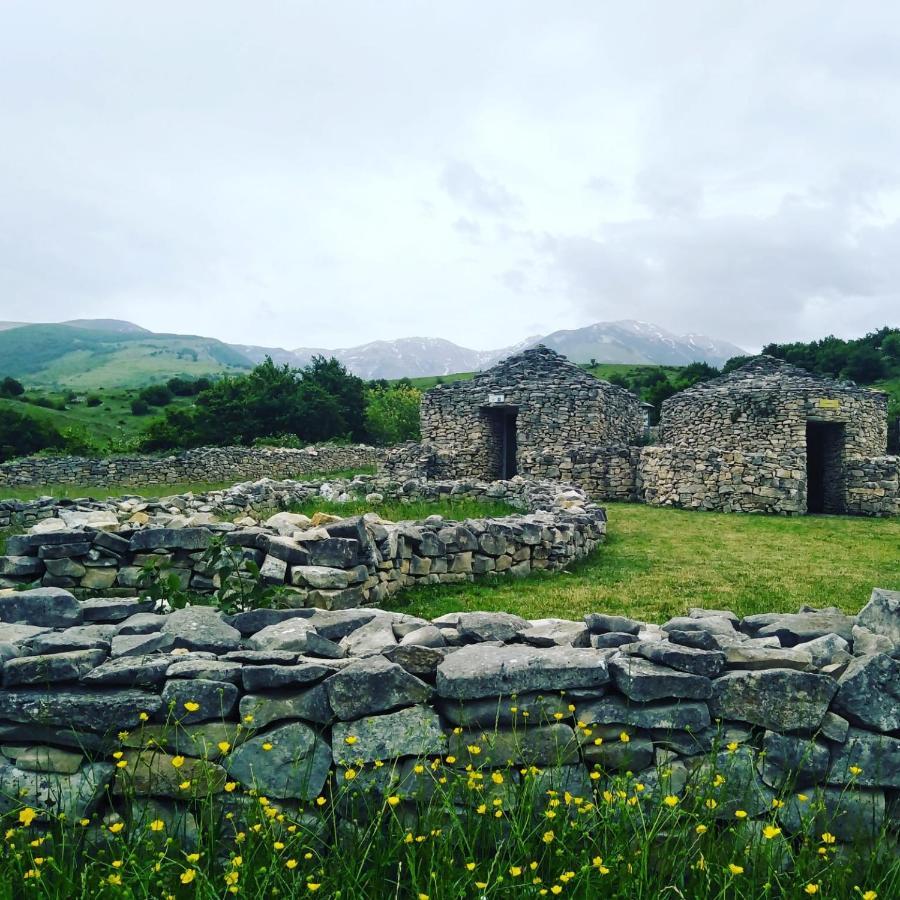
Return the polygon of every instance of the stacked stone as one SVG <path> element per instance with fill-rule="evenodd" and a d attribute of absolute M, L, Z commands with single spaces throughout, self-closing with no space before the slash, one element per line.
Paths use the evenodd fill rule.
<path fill-rule="evenodd" d="M 48 587 L 130 594 L 138 587 L 148 563 L 178 577 L 182 589 L 208 594 L 221 587 L 220 576 L 210 570 L 206 552 L 217 537 L 238 557 L 255 562 L 264 583 L 284 587 L 291 606 L 319 606 L 333 610 L 377 603 L 404 588 L 419 584 L 467 582 L 490 574 L 521 576 L 537 570 L 557 570 L 591 553 L 605 537 L 606 519 L 604 510 L 588 502 L 583 492 L 547 483 L 520 481 L 514 484 L 426 483 L 409 482 L 395 487 L 406 497 L 477 496 L 495 498 L 515 497 L 530 513 L 455 522 L 434 515 L 421 522 L 387 522 L 372 514 L 344 519 L 329 515 L 308 516 L 287 512 L 277 513 L 259 526 L 210 521 L 209 513 L 200 514 L 208 524 L 196 525 L 182 516 L 167 518 L 165 528 L 134 522 L 122 527 L 114 513 L 94 510 L 83 514 L 74 528 L 62 520 L 45 519 L 28 534 L 9 536 L 0 565 L 0 587 L 14 587 L 37 582 Z"/>
<path fill-rule="evenodd" d="M 891 516 L 900 515 L 900 456 L 873 457 L 854 457 L 847 460 L 845 477 L 846 487 L 846 511 L 851 514 L 873 516 Z"/>
<path fill-rule="evenodd" d="M 95 458 L 64 456 L 35 456 L 0 464 L 0 484 L 14 485 L 77 484 L 89 485 L 120 484 L 159 484 L 202 481 L 217 482 L 265 477 L 289 478 L 304 474 L 376 466 L 382 451 L 372 446 L 320 444 L 297 449 L 270 447 L 209 447 L 192 449 L 171 456 L 129 455 Z"/>
<path fill-rule="evenodd" d="M 715 815 L 730 821 L 739 808 L 753 818 L 775 814 L 788 833 L 830 831 L 842 840 L 870 837 L 888 821 L 900 825 L 900 592 L 877 590 L 857 617 L 831 609 L 737 617 L 726 611 L 695 609 L 658 627 L 619 616 L 590 613 L 583 621 L 523 619 L 506 613 L 454 613 L 431 621 L 378 610 L 257 610 L 228 617 L 202 606 L 161 613 L 139 598 L 77 600 L 63 589 L 40 589 L 0 597 L 0 655 L 4 682 L 0 693 L 0 813 L 27 806 L 77 821 L 96 812 L 99 820 L 163 818 L 195 834 L 193 796 L 211 798 L 238 815 L 250 788 L 298 814 L 315 815 L 321 795 L 340 799 L 339 813 L 359 817 L 352 799 L 392 794 L 408 802 L 429 797 L 440 777 L 460 786 L 459 803 L 479 803 L 499 795 L 507 806 L 516 802 L 525 766 L 540 798 L 550 789 L 599 802 L 613 775 L 629 770 L 643 787 L 642 801 L 657 803 L 670 794 L 688 803 L 716 799 Z M 470 767 L 485 774 L 497 768 L 504 778 L 483 777 L 484 791 L 466 791 Z"/>
<path fill-rule="evenodd" d="M 515 424 L 518 472 L 531 475 L 525 451 L 561 451 L 578 442 L 599 445 L 636 443 L 643 433 L 644 418 L 639 399 L 628 391 L 592 376 L 548 348 L 541 346 L 513 356 L 470 380 L 437 386 L 423 395 L 420 420 L 423 443 L 440 448 L 441 453 L 434 458 L 434 477 L 492 477 L 492 451 L 497 451 L 491 407 L 516 410 Z"/>
<path fill-rule="evenodd" d="M 579 444 L 562 449 L 557 448 L 523 452 L 523 463 L 533 477 L 575 484 L 584 489 L 590 498 L 616 501 L 634 501 L 638 499 L 637 472 L 642 450 L 635 446 L 591 446 Z"/>

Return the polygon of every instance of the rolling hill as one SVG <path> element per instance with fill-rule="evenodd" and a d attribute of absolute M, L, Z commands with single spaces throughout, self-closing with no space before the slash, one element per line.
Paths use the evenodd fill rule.
<path fill-rule="evenodd" d="M 243 371 L 251 367 L 253 363 L 236 349 L 216 339 L 190 335 L 158 334 L 116 320 L 100 320 L 60 324 L 23 325 L 0 331 L 0 375 L 10 375 L 31 386 L 51 390 L 65 389 L 88 390 L 100 387 L 134 387 L 165 380 L 175 375 L 194 376 Z"/>

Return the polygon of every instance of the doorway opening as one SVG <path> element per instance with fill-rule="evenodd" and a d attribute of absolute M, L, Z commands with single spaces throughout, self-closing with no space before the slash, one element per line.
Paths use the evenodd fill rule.
<path fill-rule="evenodd" d="M 487 476 L 492 479 L 508 480 L 517 474 L 517 442 L 516 437 L 517 407 L 482 407 L 482 415 L 487 419 Z"/>
<path fill-rule="evenodd" d="M 807 474 L 807 512 L 839 514 L 844 512 L 845 487 L 844 482 L 844 460 L 845 428 L 843 423 L 807 421 L 806 428 Z"/>

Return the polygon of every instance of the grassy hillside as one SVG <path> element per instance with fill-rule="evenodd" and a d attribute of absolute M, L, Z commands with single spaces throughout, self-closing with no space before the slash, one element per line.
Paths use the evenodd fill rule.
<path fill-rule="evenodd" d="M 32 386 L 48 389 L 92 390 L 100 387 L 111 388 L 135 387 L 166 380 L 176 375 L 191 377 L 247 370 L 252 366 L 242 354 L 218 340 L 198 336 L 128 332 L 52 324 L 48 325 L 29 325 L 0 332 L 0 375 L 10 375 Z"/>

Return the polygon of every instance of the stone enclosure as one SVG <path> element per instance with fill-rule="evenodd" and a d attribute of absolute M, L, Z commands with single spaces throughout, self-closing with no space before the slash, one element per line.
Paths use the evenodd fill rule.
<path fill-rule="evenodd" d="M 270 447 L 214 447 L 198 448 L 167 456 L 131 455 L 97 458 L 62 456 L 34 456 L 0 464 L 0 485 L 34 485 L 74 484 L 85 485 L 128 484 L 152 485 L 185 482 L 235 482 L 258 478 L 294 478 L 301 475 L 376 466 L 381 454 L 377 448 L 361 445 L 319 444 L 298 449 Z"/>
<path fill-rule="evenodd" d="M 900 515 L 900 457 L 887 455 L 887 395 L 818 376 L 770 357 L 758 357 L 731 373 L 680 392 L 663 403 L 657 445 L 642 447 L 642 412 L 635 396 L 592 378 L 544 347 L 512 357 L 470 381 L 435 388 L 424 396 L 422 407 L 422 444 L 390 449 L 383 464 L 389 474 L 433 477 L 513 470 L 528 477 L 572 482 L 586 489 L 594 500 L 624 500 L 697 509 L 788 514 L 835 513 L 882 516 Z"/>
<path fill-rule="evenodd" d="M 579 803 L 621 803 L 611 779 L 626 770 L 634 774 L 635 803 L 704 805 L 726 824 L 745 810 L 749 836 L 773 813 L 786 834 L 834 834 L 838 841 L 868 840 L 884 826 L 900 826 L 900 593 L 877 590 L 857 617 L 831 609 L 738 618 L 727 611 L 695 609 L 660 626 L 598 612 L 579 621 L 522 619 L 505 613 L 455 613 L 430 621 L 378 610 L 262 609 L 226 616 L 207 606 L 169 611 L 137 597 L 77 600 L 65 589 L 43 588 L 0 596 L 0 657 L 4 666 L 0 702 L 0 813 L 31 808 L 37 828 L 58 813 L 99 841 L 104 826 L 143 827 L 156 820 L 189 847 L 196 838 L 200 804 L 213 800 L 225 829 L 242 830 L 263 797 L 305 832 L 323 837 L 325 815 L 362 821 L 390 795 L 414 824 L 417 804 L 447 790 L 461 809 L 487 804 L 510 808 L 528 791 L 539 799 L 538 814 L 557 796 L 563 814 L 573 814 Z"/>
<path fill-rule="evenodd" d="M 340 608 L 378 604 L 401 589 L 418 584 L 466 582 L 488 574 L 522 576 L 538 570 L 556 570 L 592 552 L 605 537 L 606 514 L 577 489 L 539 481 L 494 482 L 397 482 L 362 475 L 351 481 L 249 483 L 209 494 L 176 496 L 152 502 L 137 498 L 87 503 L 20 503 L 14 515 L 34 517 L 31 533 L 8 537 L 5 556 L 0 557 L 0 589 L 35 583 L 82 592 L 135 593 L 148 564 L 174 575 L 183 589 L 202 594 L 222 587 L 206 552 L 217 538 L 235 558 L 254 561 L 265 583 L 282 587 L 289 605 Z M 346 500 L 364 493 L 373 501 L 454 498 L 501 500 L 522 511 L 513 515 L 453 522 L 434 515 L 421 522 L 385 522 L 374 513 L 350 518 L 327 515 L 308 516 L 278 510 L 316 498 Z"/>

